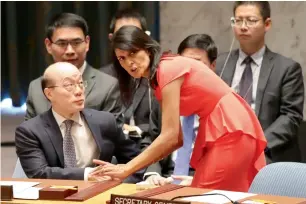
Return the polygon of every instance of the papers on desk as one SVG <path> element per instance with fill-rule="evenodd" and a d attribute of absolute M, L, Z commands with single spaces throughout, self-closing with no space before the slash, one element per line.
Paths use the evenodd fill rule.
<path fill-rule="evenodd" d="M 205 196 L 190 197 L 182 199 L 182 200 L 186 201 L 201 202 L 212 204 L 222 204 L 231 202 L 229 200 L 230 198 L 232 201 L 236 201 L 242 199 L 252 196 L 254 196 L 257 194 L 245 193 L 239 192 L 225 191 L 219 190 L 216 190 L 208 192 L 204 194 L 203 195 Z M 225 195 L 226 196 L 218 195 L 204 195 L 206 194 L 216 194 L 216 193 Z M 224 197 L 227 196 L 228 198 Z"/>
<path fill-rule="evenodd" d="M 42 188 L 38 188 L 32 187 L 39 184 L 39 182 L 31 182 L 13 181 L 0 181 L 0 185 L 12 185 L 13 187 L 13 196 L 14 198 L 23 199 L 38 199 L 39 195 L 39 189 L 41 189 Z"/>
<path fill-rule="evenodd" d="M 19 199 L 29 199 L 33 200 L 35 199 L 39 199 L 39 190 L 43 188 L 35 187 L 31 187 L 29 188 L 28 188 L 23 191 L 19 192 L 15 194 L 14 193 L 14 198 Z"/>

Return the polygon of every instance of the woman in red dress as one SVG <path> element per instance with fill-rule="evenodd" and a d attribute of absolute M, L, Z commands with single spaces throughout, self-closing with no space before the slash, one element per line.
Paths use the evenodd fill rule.
<path fill-rule="evenodd" d="M 237 191 L 247 191 L 256 174 L 265 164 L 264 150 L 266 146 L 266 139 L 256 116 L 251 107 L 211 70 L 202 63 L 193 59 L 180 56 L 168 55 L 161 55 L 160 46 L 140 29 L 133 26 L 124 26 L 114 34 L 112 41 L 115 54 L 114 65 L 117 70 L 121 94 L 123 102 L 130 102 L 133 89 L 133 78 L 145 77 L 150 79 L 152 86 L 155 90 L 155 94 L 161 105 L 162 113 L 162 128 L 160 136 L 143 152 L 127 164 L 114 165 L 98 160 L 94 161 L 102 166 L 91 175 L 105 175 L 121 179 L 163 158 L 182 145 L 182 134 L 180 124 L 180 115 L 186 116 L 198 114 L 200 123 L 190 164 L 196 171 L 191 186 L 196 187 Z"/>

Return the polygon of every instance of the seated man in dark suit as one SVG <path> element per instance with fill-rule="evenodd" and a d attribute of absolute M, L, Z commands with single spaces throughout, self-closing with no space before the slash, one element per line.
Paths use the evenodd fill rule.
<path fill-rule="evenodd" d="M 153 93 L 149 87 L 148 80 L 144 78 L 136 81 L 137 87 L 133 99 L 130 104 L 125 104 L 123 114 L 124 118 L 124 122 L 123 129 L 126 135 L 129 135 L 132 139 L 136 141 L 141 148 L 142 149 L 146 148 L 151 142 L 149 134 L 149 119 L 151 110 L 150 107 L 150 102 L 154 97 Z M 138 12 L 132 9 L 128 8 L 128 9 L 119 10 L 114 16 L 111 21 L 110 26 L 110 30 L 109 37 L 110 41 L 115 32 L 123 26 L 128 25 L 133 25 L 138 27 L 146 31 L 147 26 L 146 19 Z M 100 69 L 101 71 L 110 75 L 116 77 L 116 73 L 112 63 L 105 66 Z"/>
<path fill-rule="evenodd" d="M 167 178 L 171 176 L 173 172 L 174 168 L 174 162 L 172 158 L 173 154 L 170 154 L 170 155 L 159 161 L 153 164 L 148 167 L 144 176 L 144 179 L 147 183 L 157 185 L 162 185 L 166 183 L 165 177 L 166 178 Z M 151 141 L 154 141 L 159 135 L 161 131 L 161 122 L 162 118 L 160 105 L 158 101 L 155 98 L 151 103 L 152 112 L 150 115 L 149 128 L 149 132 L 151 139 Z"/>
<path fill-rule="evenodd" d="M 86 99 L 85 103 L 85 107 L 88 108 L 110 112 L 117 118 L 118 125 L 122 124 L 123 120 L 122 113 L 122 105 L 119 97 L 120 95 L 118 83 L 118 80 L 91 67 L 86 61 L 86 55 L 89 49 L 90 42 L 90 38 L 88 34 L 88 27 L 86 21 L 80 16 L 70 13 L 63 13 L 56 16 L 52 19 L 47 27 L 46 34 L 45 45 L 48 52 L 53 58 L 54 62 L 68 62 L 76 66 L 82 74 L 82 78 L 87 81 L 87 87 L 85 90 L 85 95 Z M 36 116 L 46 111 L 50 108 L 50 104 L 42 92 L 41 83 L 42 76 L 30 82 L 27 99 L 26 103 L 27 107 L 25 119 L 27 120 Z"/>
<path fill-rule="evenodd" d="M 137 80 L 136 86 L 136 90 L 134 94 L 132 102 L 128 106 L 123 112 L 124 119 L 124 123 L 123 127 L 124 133 L 136 142 L 139 146 L 141 150 L 142 150 L 152 143 L 151 138 L 149 132 L 149 123 L 150 113 L 157 110 L 151 110 L 150 100 L 154 100 L 154 95 L 149 87 L 148 80 L 144 78 L 140 78 L 142 79 Z"/>
<path fill-rule="evenodd" d="M 88 82 L 82 80 L 82 76 L 78 69 L 70 63 L 62 62 L 58 62 L 47 68 L 42 79 L 42 85 L 43 92 L 51 104 L 51 108 L 46 112 L 39 115 L 22 123 L 16 130 L 15 140 L 16 144 L 16 151 L 26 175 L 30 178 L 65 179 L 83 180 L 88 180 L 89 173 L 94 170 L 93 165 L 93 159 L 98 159 L 110 162 L 114 155 L 120 163 L 126 163 L 139 154 L 139 150 L 133 141 L 125 137 L 121 129 L 117 127 L 115 118 L 111 113 L 89 109 L 84 109 L 85 98 L 84 91 Z M 140 171 L 129 178 L 125 181 L 134 183 L 140 181 L 143 175 L 143 171 Z M 93 180 L 100 178 L 89 178 Z"/>

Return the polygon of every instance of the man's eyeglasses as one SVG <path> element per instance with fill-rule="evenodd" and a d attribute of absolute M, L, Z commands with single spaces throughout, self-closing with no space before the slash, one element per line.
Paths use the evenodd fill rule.
<path fill-rule="evenodd" d="M 84 82 L 81 82 L 73 84 L 72 83 L 70 84 L 66 84 L 59 86 L 55 86 L 57 85 L 46 87 L 49 88 L 62 87 L 69 92 L 74 92 L 76 90 L 76 86 L 79 86 L 80 89 L 83 89 L 87 87 L 87 81 L 82 81 Z"/>
<path fill-rule="evenodd" d="M 231 20 L 231 25 L 233 26 L 242 27 L 245 22 L 245 25 L 248 27 L 252 27 L 256 25 L 258 21 L 262 20 L 261 19 L 251 18 L 244 18 L 246 19 L 236 18 L 232 17 Z"/>
<path fill-rule="evenodd" d="M 85 43 L 85 40 L 79 39 L 75 39 L 73 40 L 69 40 L 71 41 L 65 40 L 59 40 L 55 42 L 50 41 L 52 42 L 51 43 L 56 45 L 60 47 L 61 48 L 65 49 L 67 48 L 69 44 L 74 48 L 76 48 L 80 46 L 84 41 Z"/>

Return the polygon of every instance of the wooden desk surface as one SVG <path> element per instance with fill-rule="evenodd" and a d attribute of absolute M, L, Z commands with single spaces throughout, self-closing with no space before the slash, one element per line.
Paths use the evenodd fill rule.
<path fill-rule="evenodd" d="M 120 185 L 115 187 L 111 189 L 89 199 L 83 202 L 71 201 L 65 201 L 33 200 L 27 200 L 15 199 L 11 201 L 0 201 L 3 203 L 9 203 L 9 204 L 13 203 L 24 204 L 32 203 L 57 204 L 66 203 L 70 204 L 72 203 L 93 204 L 98 204 L 105 203 L 108 199 L 109 201 L 111 193 L 115 194 L 126 195 L 132 194 L 138 192 L 140 192 L 136 190 L 136 185 L 134 184 L 122 184 Z M 88 182 L 77 180 L 64 180 L 42 179 L 21 179 L 5 178 L 1 178 L 2 181 L 21 181 L 36 182 L 40 182 L 42 183 L 35 187 L 45 187 L 51 185 L 75 185 L 79 187 L 79 189 L 84 189 L 82 188 L 88 187 L 92 185 L 92 182 Z"/>
<path fill-rule="evenodd" d="M 21 204 L 34 203 L 54 204 L 68 203 L 68 204 L 72 203 L 96 204 L 106 203 L 110 198 L 110 194 L 128 195 L 133 194 L 139 192 L 139 190 L 136 190 L 136 184 L 122 184 L 89 199 L 83 202 L 67 201 L 30 200 L 15 199 L 11 201 L 6 201 L 1 203 L 17 203 Z M 62 180 L 40 179 L 19 179 L 5 178 L 1 178 L 2 181 L 21 181 L 38 182 L 42 183 L 36 187 L 45 187 L 51 185 L 77 185 L 81 189 L 92 185 L 92 182 L 79 181 L 75 180 Z M 176 196 L 181 195 L 201 194 L 211 191 L 207 189 L 194 188 L 188 187 L 183 188 L 153 196 L 149 198 L 170 199 Z M 275 203 L 279 204 L 306 204 L 306 199 L 300 198 L 285 197 L 279 196 L 259 195 L 254 196 L 243 200 L 249 200 L 250 198 L 254 199 L 258 199 L 277 202 Z"/>

